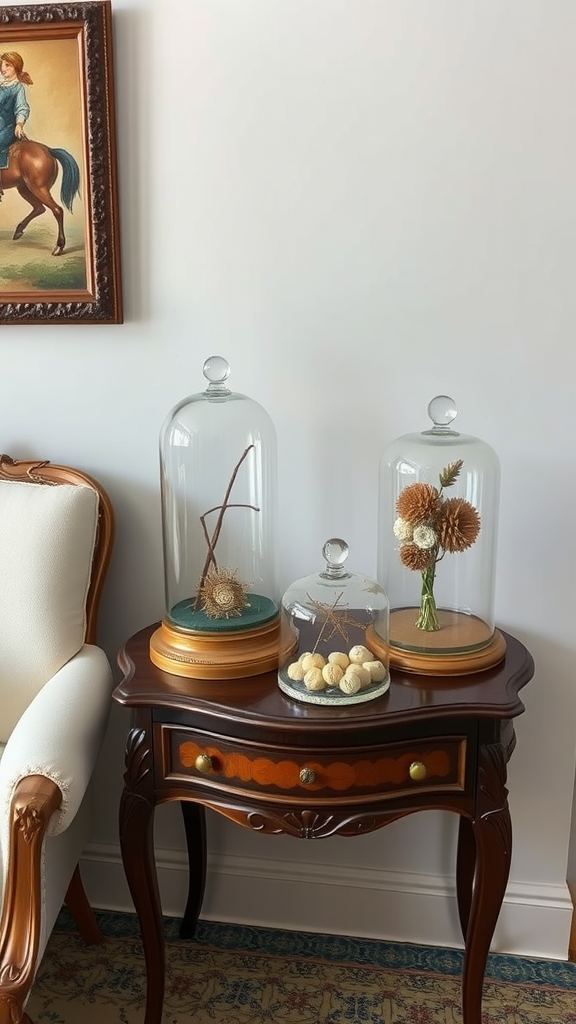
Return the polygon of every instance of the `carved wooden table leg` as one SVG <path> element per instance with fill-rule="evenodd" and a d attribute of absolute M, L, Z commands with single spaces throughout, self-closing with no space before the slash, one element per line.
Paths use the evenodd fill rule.
<path fill-rule="evenodd" d="M 154 797 L 152 783 L 152 755 L 147 731 L 132 727 L 127 739 L 125 786 L 120 803 L 119 817 L 120 827 L 120 843 L 125 873 L 141 929 L 146 966 L 147 986 L 145 1024 L 161 1024 L 165 980 L 165 942 L 153 844 Z"/>
<path fill-rule="evenodd" d="M 205 887 L 206 873 L 206 840 L 205 811 L 202 805 L 188 801 L 181 801 L 181 807 L 186 835 L 189 869 L 189 885 L 187 901 L 180 928 L 180 938 L 189 939 L 194 936 L 202 905 Z"/>
<path fill-rule="evenodd" d="M 488 953 L 507 885 L 511 859 L 512 833 L 506 786 L 506 753 L 500 742 L 481 747 L 480 751 L 476 817 L 472 825 L 476 843 L 476 868 L 466 940 L 462 986 L 463 1024 L 481 1024 L 482 989 Z"/>
<path fill-rule="evenodd" d="M 466 816 L 460 814 L 459 825 L 456 870 L 456 883 L 458 910 L 460 923 L 463 937 L 466 941 L 470 913 L 476 863 L 476 843 L 472 824 Z"/>

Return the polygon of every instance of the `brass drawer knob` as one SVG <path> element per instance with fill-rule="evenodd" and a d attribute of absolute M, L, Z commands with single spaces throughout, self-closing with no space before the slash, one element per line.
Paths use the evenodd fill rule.
<path fill-rule="evenodd" d="M 427 774 L 426 766 L 420 761 L 415 761 L 410 764 L 409 771 L 410 778 L 414 781 L 418 782 L 422 781 L 426 778 Z"/>
<path fill-rule="evenodd" d="M 313 769 L 308 768 L 304 768 L 300 770 L 299 776 L 300 782 L 305 785 L 311 784 L 315 781 L 316 775 Z"/>
<path fill-rule="evenodd" d="M 205 753 L 201 753 L 195 760 L 195 766 L 198 771 L 202 773 L 206 774 L 210 773 L 213 769 L 213 765 L 212 760 L 209 755 Z"/>

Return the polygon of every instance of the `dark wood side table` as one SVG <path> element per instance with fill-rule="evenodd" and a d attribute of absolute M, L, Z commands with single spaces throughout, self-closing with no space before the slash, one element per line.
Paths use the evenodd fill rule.
<path fill-rule="evenodd" d="M 458 906 L 465 946 L 462 986 L 463 1023 L 479 1024 L 486 959 L 507 884 L 512 838 L 506 786 L 506 765 L 516 742 L 512 719 L 524 710 L 518 691 L 533 677 L 533 657 L 520 642 L 505 633 L 507 652 L 502 664 L 475 675 L 448 678 L 415 676 L 394 671 L 389 693 L 371 702 L 335 708 L 291 702 L 277 687 L 275 672 L 233 681 L 196 681 L 170 675 L 153 666 L 149 658 L 149 640 L 155 624 L 132 636 L 118 656 L 125 677 L 113 694 L 117 703 L 132 708 L 132 721 L 127 740 L 125 784 L 120 807 L 120 841 L 125 872 L 141 927 L 147 972 L 146 1024 L 160 1024 L 164 993 L 165 956 L 163 926 L 153 847 L 154 806 L 168 800 L 182 802 L 190 862 L 190 889 L 182 927 L 184 937 L 193 934 L 202 903 L 206 861 L 204 808 L 211 808 L 252 831 L 314 839 L 337 834 L 351 836 L 369 833 L 404 815 L 421 810 L 448 809 L 460 815 L 456 871 Z"/>

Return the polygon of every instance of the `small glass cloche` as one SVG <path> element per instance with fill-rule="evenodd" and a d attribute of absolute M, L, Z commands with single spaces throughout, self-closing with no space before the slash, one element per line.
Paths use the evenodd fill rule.
<path fill-rule="evenodd" d="M 160 458 L 165 594 L 165 611 L 161 626 L 151 637 L 150 652 L 152 662 L 167 672 L 194 678 L 235 678 L 274 670 L 278 662 L 279 618 L 277 575 L 277 457 L 275 428 L 267 412 L 255 400 L 227 388 L 230 366 L 221 356 L 211 356 L 202 367 L 209 386 L 177 403 L 165 420 L 160 437 Z"/>
<path fill-rule="evenodd" d="M 451 397 L 438 395 L 427 405 L 432 426 L 422 432 L 401 436 L 386 449 L 380 459 L 377 575 L 390 600 L 390 663 L 405 670 L 425 674 L 463 674 L 479 671 L 496 663 L 505 655 L 505 642 L 494 622 L 495 570 L 500 478 L 500 463 L 494 450 L 479 438 L 458 432 L 452 425 L 458 410 Z"/>
<path fill-rule="evenodd" d="M 388 602 L 385 592 L 375 580 L 349 572 L 345 565 L 349 552 L 348 546 L 342 539 L 334 538 L 326 542 L 322 551 L 326 564 L 323 571 L 297 580 L 286 591 L 281 602 L 281 627 L 278 681 L 281 690 L 294 700 L 323 705 L 342 705 L 369 701 L 385 693 L 390 685 L 387 650 L 388 628 Z M 375 655 L 374 639 L 384 650 L 383 654 Z"/>

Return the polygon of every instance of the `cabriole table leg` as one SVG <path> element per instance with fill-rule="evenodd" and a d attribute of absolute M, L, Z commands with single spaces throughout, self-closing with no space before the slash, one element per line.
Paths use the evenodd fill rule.
<path fill-rule="evenodd" d="M 470 914 L 476 862 L 476 843 L 473 828 L 470 820 L 465 815 L 459 815 L 459 822 L 456 870 L 456 885 L 458 910 L 461 929 L 464 940 L 466 939 Z"/>
<path fill-rule="evenodd" d="M 512 845 L 512 829 L 506 789 L 506 754 L 501 744 L 495 743 L 481 748 L 480 754 L 477 805 L 477 814 L 472 826 L 476 849 L 476 867 L 466 939 L 462 984 L 463 1024 L 481 1024 L 482 992 L 487 959 L 496 924 L 503 902 L 510 869 Z"/>
<path fill-rule="evenodd" d="M 202 905 L 205 888 L 206 872 L 206 840 L 205 811 L 202 805 L 188 801 L 181 801 L 181 808 L 185 830 L 187 846 L 189 869 L 189 884 L 187 901 L 180 928 L 180 938 L 189 939 L 194 936 Z"/>
<path fill-rule="evenodd" d="M 121 854 L 126 877 L 140 926 L 144 950 L 147 982 L 145 1024 L 161 1024 L 165 982 L 165 941 L 154 853 L 153 831 L 154 813 L 154 801 L 151 789 L 151 774 L 152 758 L 144 730 L 132 729 L 129 733 L 126 750 L 126 763 L 125 786 L 121 799 L 119 813 Z"/>

